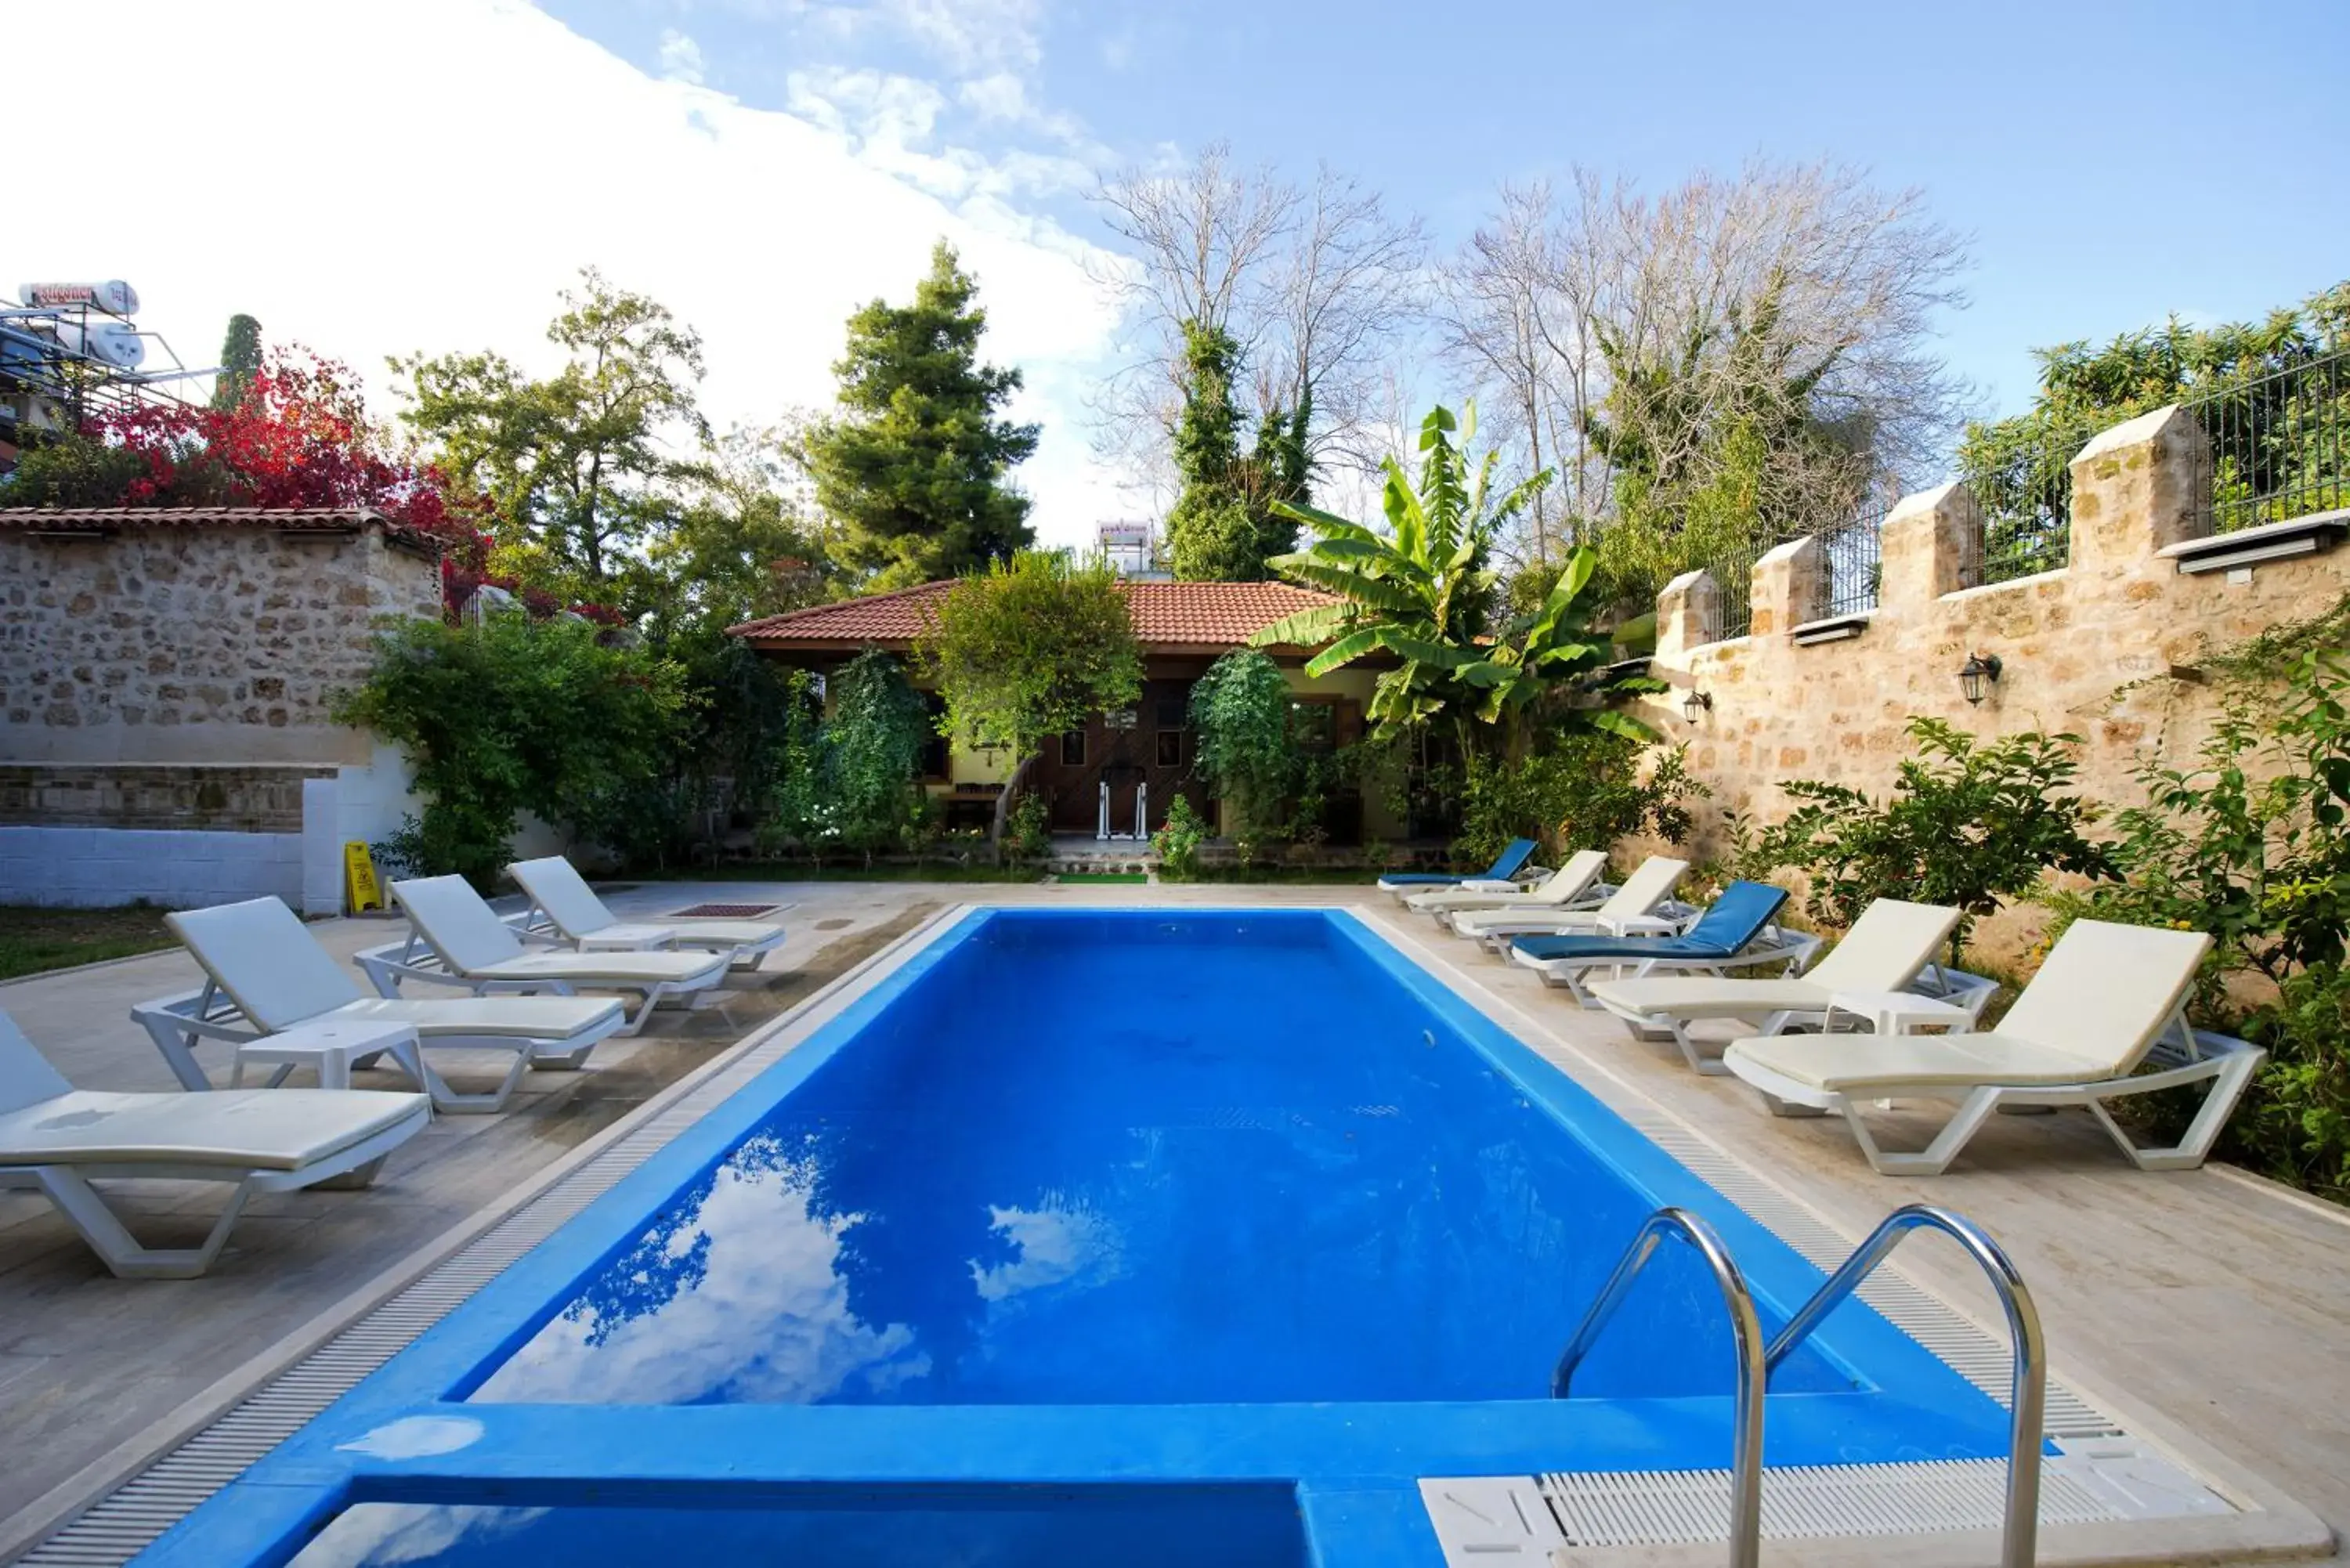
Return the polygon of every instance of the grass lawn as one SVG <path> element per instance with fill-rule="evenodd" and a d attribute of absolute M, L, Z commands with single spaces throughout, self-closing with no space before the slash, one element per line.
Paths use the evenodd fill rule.
<path fill-rule="evenodd" d="M 1202 865 L 1190 880 L 1198 883 L 1360 886 L 1373 884 L 1388 872 L 1372 867 L 1267 866 L 1245 867 L 1235 865 Z"/>
<path fill-rule="evenodd" d="M 0 906 L 0 980 L 172 947 L 177 944 L 161 922 L 166 910 L 153 906 L 135 905 L 119 908 L 82 909 Z"/>

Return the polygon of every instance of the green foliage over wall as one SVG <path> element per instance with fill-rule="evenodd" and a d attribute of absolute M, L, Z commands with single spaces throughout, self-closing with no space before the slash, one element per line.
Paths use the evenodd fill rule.
<path fill-rule="evenodd" d="M 1289 729 L 1292 693 L 1287 680 L 1271 657 L 1252 649 L 1236 649 L 1221 657 L 1191 688 L 1189 715 L 1195 737 L 1197 772 L 1215 794 L 1233 804 L 1247 826 L 1263 828 L 1276 826 L 1296 772 Z"/>
<path fill-rule="evenodd" d="M 640 650 L 608 644 L 596 626 L 566 618 L 537 621 L 509 612 L 475 628 L 412 619 L 380 635 L 377 660 L 365 684 L 339 700 L 337 721 L 367 727 L 403 748 L 415 769 L 415 789 L 427 799 L 422 816 L 403 832 L 389 857 L 409 874 L 461 873 L 485 890 L 494 888 L 520 814 L 525 811 L 582 840 L 607 845 L 618 837 L 631 791 L 660 778 L 685 704 L 678 666 Z"/>
<path fill-rule="evenodd" d="M 959 575 L 1007 558 L 1033 543 L 1028 498 L 1006 483 L 1009 470 L 1035 453 L 1040 427 L 1003 420 L 1001 409 L 1023 384 L 1020 371 L 981 363 L 977 355 L 987 313 L 976 305 L 978 281 L 962 268 L 955 252 L 941 240 L 910 305 L 899 307 L 878 298 L 849 318 L 847 354 L 837 365 L 841 415 L 811 431 L 806 449 L 819 504 L 849 531 L 842 550 L 851 565 L 886 588 Z"/>
<path fill-rule="evenodd" d="M 870 857 L 877 851 L 913 848 L 928 816 L 928 800 L 917 779 L 920 756 L 931 732 L 929 709 L 895 657 L 870 649 L 833 673 L 828 681 L 829 712 L 824 729 L 827 791 L 841 842 Z"/>
<path fill-rule="evenodd" d="M 1918 753 L 1900 763 L 1894 794 L 1881 804 L 1850 786 L 1817 781 L 1782 781 L 1781 787 L 1802 804 L 1784 821 L 1759 834 L 1749 865 L 1802 869 L 1810 877 L 1810 907 L 1816 919 L 1846 929 L 1877 898 L 1898 898 L 1956 908 L 1962 912 L 1950 945 L 1953 961 L 1960 960 L 1975 919 L 2034 889 L 2050 870 L 2095 877 L 2113 870 L 2105 847 L 2084 836 L 2097 815 L 2092 804 L 2068 791 L 2077 772 L 2077 736 L 2028 732 L 1984 742 L 1939 720 L 1912 717 L 1907 727 Z"/>

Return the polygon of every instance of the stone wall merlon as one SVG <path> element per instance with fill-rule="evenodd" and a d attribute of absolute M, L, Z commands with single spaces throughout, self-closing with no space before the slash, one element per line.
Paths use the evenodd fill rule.
<path fill-rule="evenodd" d="M 2183 574 L 2159 549 L 2210 529 L 2206 441 L 2195 420 L 2172 408 L 2101 432 L 2073 463 L 2074 545 L 2068 567 L 1987 587 L 1962 588 L 1960 570 L 1981 533 L 1981 514 L 1967 486 L 1954 483 L 1903 498 L 1882 524 L 1880 602 L 1858 637 L 1805 646 L 1793 640 L 1777 612 L 1798 602 L 1806 552 L 1776 549 L 1755 566 L 1753 636 L 1710 643 L 1716 590 L 1704 573 L 1684 574 L 1659 596 L 1654 674 L 1673 689 L 1640 701 L 1638 716 L 1674 743 L 1688 742 L 1690 772 L 1712 793 L 1699 807 L 1691 851 L 1702 858 L 1723 852 L 1720 813 L 1735 810 L 1748 823 L 1774 824 L 1792 807 L 1782 782 L 1822 779 L 1884 798 L 1913 746 L 1904 729 L 1912 717 L 1936 718 L 1985 739 L 2031 729 L 2081 736 L 2079 791 L 2112 809 L 2143 801 L 2140 762 L 2186 767 L 2221 715 L 2225 693 L 2193 675 L 2210 653 L 2324 612 L 2350 594 L 2350 547 L 2259 563 L 2241 573 Z M 1998 961 L 2031 945 L 2036 916 L 2028 909 L 1985 929 L 1988 956 Z M 1998 657 L 2002 673 L 1975 706 L 1965 701 L 1957 672 L 1973 653 Z M 1689 688 L 1712 697 L 1692 724 L 1679 707 Z"/>

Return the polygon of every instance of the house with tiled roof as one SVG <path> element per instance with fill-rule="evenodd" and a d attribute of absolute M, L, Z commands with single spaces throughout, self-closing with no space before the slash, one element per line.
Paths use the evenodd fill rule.
<path fill-rule="evenodd" d="M 1331 596 L 1282 582 L 1222 583 L 1125 579 L 1120 582 L 1146 660 L 1141 701 L 1131 710 L 1101 715 L 1048 744 L 1023 784 L 1045 794 L 1055 832 L 1123 837 L 1146 835 L 1162 824 L 1170 804 L 1180 794 L 1214 819 L 1216 808 L 1195 773 L 1196 749 L 1188 717 L 1192 685 L 1214 660 L 1296 611 L 1333 603 Z M 765 617 L 733 628 L 731 633 L 769 657 L 822 671 L 872 648 L 909 654 L 953 583 L 941 582 Z M 1361 738 L 1363 714 L 1380 666 L 1368 660 L 1316 679 L 1305 673 L 1310 648 L 1271 648 L 1292 686 L 1292 736 L 1301 749 L 1332 751 Z M 983 822 L 1017 759 L 951 747 L 941 738 L 923 762 L 925 784 L 945 803 L 950 822 Z M 1324 825 L 1336 845 L 1401 833 L 1379 803 L 1346 791 L 1329 808 Z"/>

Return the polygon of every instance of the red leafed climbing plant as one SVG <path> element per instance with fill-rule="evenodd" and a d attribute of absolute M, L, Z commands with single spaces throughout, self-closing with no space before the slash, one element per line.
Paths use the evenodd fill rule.
<path fill-rule="evenodd" d="M 382 513 L 400 527 L 437 540 L 442 548 L 443 600 L 452 611 L 484 582 L 515 591 L 534 615 L 544 617 L 565 607 L 554 596 L 487 573 L 489 499 L 456 491 L 440 468 L 393 452 L 368 420 L 357 379 L 346 366 L 297 348 L 281 348 L 254 377 L 242 398 L 227 408 L 195 405 L 146 407 L 103 416 L 87 433 L 135 453 L 144 465 L 121 499 L 126 505 L 145 506 L 368 507 Z M 602 607 L 577 606 L 580 614 L 608 624 L 624 618 Z"/>

